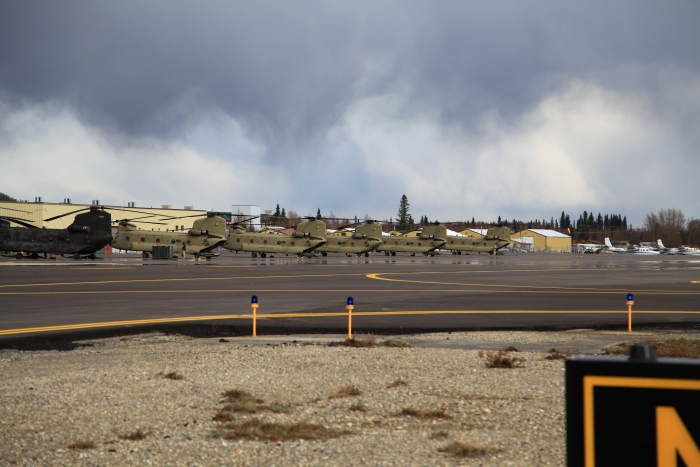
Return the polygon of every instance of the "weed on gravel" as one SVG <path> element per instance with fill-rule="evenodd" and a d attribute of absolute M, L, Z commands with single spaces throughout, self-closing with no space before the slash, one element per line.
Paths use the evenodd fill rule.
<path fill-rule="evenodd" d="M 455 441 L 439 449 L 438 451 L 447 453 L 455 456 L 456 457 L 471 458 L 481 456 L 495 452 L 494 449 L 473 444 L 472 443 Z"/>
<path fill-rule="evenodd" d="M 440 419 L 449 420 L 453 418 L 453 417 L 446 413 L 444 409 L 426 411 L 413 408 L 412 405 L 404 408 L 396 415 L 401 416 L 410 416 L 423 419 Z"/>
<path fill-rule="evenodd" d="M 182 374 L 180 374 L 176 371 L 173 371 L 168 373 L 160 372 L 155 375 L 160 376 L 164 378 L 172 380 L 181 380 L 184 378 Z"/>
<path fill-rule="evenodd" d="M 356 385 L 347 384 L 340 387 L 337 392 L 329 397 L 330 399 L 339 398 L 349 397 L 354 396 L 358 396 L 362 394 L 360 389 Z"/>
<path fill-rule="evenodd" d="M 81 450 L 92 449 L 96 447 L 95 441 L 91 440 L 80 440 L 72 443 L 68 445 L 69 450 L 70 449 Z"/>
<path fill-rule="evenodd" d="M 572 351 L 568 349 L 564 351 L 560 351 L 555 348 L 551 348 L 543 359 L 548 360 L 560 360 L 565 359 L 574 355 L 579 352 L 578 350 Z"/>
<path fill-rule="evenodd" d="M 266 404 L 263 399 L 254 397 L 242 390 L 238 389 L 234 389 L 226 391 L 222 394 L 223 398 L 220 402 L 228 402 L 223 408 L 218 410 L 214 417 L 214 421 L 229 421 L 234 419 L 232 413 L 256 413 L 259 411 L 267 411 L 277 413 L 286 413 L 290 411 L 290 405 L 276 402 Z"/>
<path fill-rule="evenodd" d="M 147 433 L 145 433 L 139 429 L 133 432 L 123 434 L 119 434 L 117 435 L 119 439 L 133 441 L 144 440 L 147 435 Z"/>
<path fill-rule="evenodd" d="M 407 382 L 400 378 L 398 379 L 397 379 L 389 385 L 388 384 L 387 389 L 393 388 L 401 386 L 407 386 L 408 384 Z"/>
<path fill-rule="evenodd" d="M 680 338 L 679 339 L 657 340 L 648 340 L 640 343 L 655 345 L 657 357 L 666 358 L 683 358 L 700 359 L 700 340 Z M 615 346 L 609 347 L 605 349 L 605 354 L 610 355 L 623 356 L 628 356 L 630 352 L 631 343 L 624 343 Z"/>
<path fill-rule="evenodd" d="M 406 342 L 402 342 L 391 339 L 381 341 L 377 341 L 374 337 L 370 337 L 365 339 L 352 338 L 348 338 L 343 341 L 337 341 L 331 342 L 327 345 L 334 347 L 343 346 L 357 348 L 373 348 L 379 346 L 394 348 L 407 348 L 411 346 Z"/>
<path fill-rule="evenodd" d="M 356 411 L 365 412 L 366 410 L 365 404 L 359 403 L 351 406 L 350 405 L 350 410 L 352 411 Z"/>
<path fill-rule="evenodd" d="M 449 436 L 449 432 L 445 430 L 434 431 L 430 436 L 430 439 L 444 439 L 448 437 Z"/>
<path fill-rule="evenodd" d="M 224 431 L 217 433 L 215 436 L 230 440 L 240 440 L 275 441 L 316 440 L 334 438 L 347 433 L 346 432 L 331 429 L 318 425 L 303 422 L 299 422 L 287 424 L 267 422 L 256 418 L 252 418 L 241 423 L 229 423 L 224 426 Z"/>
<path fill-rule="evenodd" d="M 524 367 L 525 359 L 511 355 L 510 352 L 498 351 L 493 351 L 487 352 L 479 351 L 479 357 L 486 359 L 486 366 L 489 368 L 503 368 L 508 369 Z"/>

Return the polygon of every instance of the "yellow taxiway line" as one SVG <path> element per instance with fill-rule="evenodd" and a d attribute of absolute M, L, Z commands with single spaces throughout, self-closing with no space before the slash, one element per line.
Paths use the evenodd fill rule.
<path fill-rule="evenodd" d="M 500 289 L 495 290 L 476 288 L 470 289 L 466 288 L 452 289 L 411 289 L 407 290 L 391 289 L 357 289 L 353 288 L 335 289 L 270 289 L 252 288 L 250 289 L 173 289 L 151 290 L 106 290 L 68 291 L 22 291 L 0 292 L 0 296 L 8 296 L 57 295 L 102 295 L 108 293 L 131 294 L 212 294 L 251 293 L 255 294 L 268 293 L 446 293 L 463 294 L 467 293 L 482 294 L 528 294 L 551 295 L 620 295 L 621 290 L 569 289 L 552 290 L 526 289 L 519 288 L 514 290 Z M 634 295 L 700 295 L 700 291 L 634 291 Z M 491 285 L 484 285 L 485 288 Z"/>
<path fill-rule="evenodd" d="M 240 319 L 252 319 L 253 314 L 231 314 L 228 315 L 194 316 L 187 317 L 161 318 L 86 323 L 26 328 L 0 330 L 0 336 L 17 334 L 86 329 L 106 327 L 170 323 Z M 354 317 L 370 316 L 423 315 L 452 315 L 503 314 L 604 314 L 626 314 L 628 310 L 427 310 L 405 311 L 382 311 L 352 312 Z M 347 318 L 347 312 L 317 312 L 315 313 L 285 313 L 257 314 L 257 319 L 275 319 L 328 317 Z M 700 314 L 700 311 L 646 310 L 633 312 L 637 314 L 654 314 L 695 315 Z"/>

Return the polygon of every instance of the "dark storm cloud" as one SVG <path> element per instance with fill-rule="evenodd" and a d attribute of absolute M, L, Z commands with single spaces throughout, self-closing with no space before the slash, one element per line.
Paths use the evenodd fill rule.
<path fill-rule="evenodd" d="M 485 110 L 497 110 L 504 118 L 517 117 L 553 91 L 576 79 L 586 79 L 611 89 L 648 94 L 652 100 L 663 83 L 658 76 L 663 72 L 697 72 L 700 67 L 700 4 L 691 2 L 357 2 L 2 2 L 0 18 L 0 93 L 6 100 L 61 101 L 77 109 L 82 120 L 130 135 L 176 136 L 184 123 L 215 107 L 240 121 L 252 135 L 278 155 L 301 148 L 336 123 L 355 100 L 401 88 L 408 92 L 407 112 L 431 112 L 446 122 L 456 122 L 467 129 Z"/>

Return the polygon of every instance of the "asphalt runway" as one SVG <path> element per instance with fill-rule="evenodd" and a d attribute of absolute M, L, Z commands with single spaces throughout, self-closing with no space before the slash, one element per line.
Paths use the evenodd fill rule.
<path fill-rule="evenodd" d="M 626 293 L 634 293 L 634 324 L 642 325 L 700 326 L 700 257 L 672 256 L 537 254 L 411 256 L 407 254 L 390 257 L 378 253 L 367 258 L 336 256 L 299 259 L 285 256 L 264 259 L 226 252 L 210 261 L 180 261 L 145 260 L 136 255 L 107 255 L 96 261 L 61 258 L 56 260 L 0 259 L 0 339 L 69 331 L 78 333 L 103 329 L 129 329 L 158 324 L 229 326 L 241 333 L 250 332 L 251 295 L 259 297 L 258 333 L 347 332 L 347 316 L 324 316 L 330 313 L 344 313 L 347 296 L 354 297 L 353 326 L 356 331 L 379 333 L 409 333 L 436 330 L 504 329 L 625 328 L 627 321 Z"/>

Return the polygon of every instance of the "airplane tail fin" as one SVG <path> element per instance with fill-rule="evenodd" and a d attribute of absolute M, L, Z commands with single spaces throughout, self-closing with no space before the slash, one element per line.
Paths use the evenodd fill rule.
<path fill-rule="evenodd" d="M 661 239 L 658 239 L 657 242 L 658 247 L 661 249 L 666 249 Z"/>
<path fill-rule="evenodd" d="M 605 239 L 605 246 L 609 248 L 613 248 L 612 244 L 611 243 L 609 238 L 607 236 Z"/>

